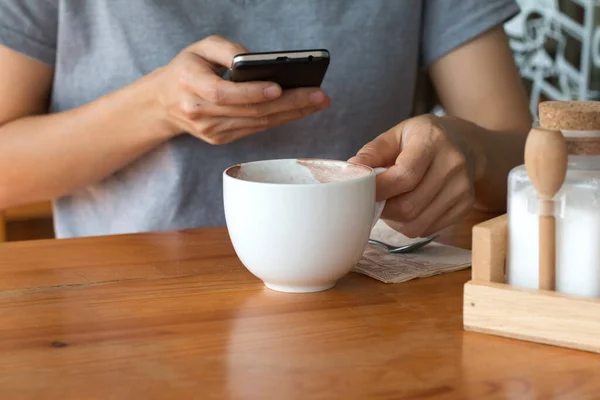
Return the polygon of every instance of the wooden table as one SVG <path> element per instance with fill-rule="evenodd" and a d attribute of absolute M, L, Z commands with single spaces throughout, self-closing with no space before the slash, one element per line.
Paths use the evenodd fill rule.
<path fill-rule="evenodd" d="M 27 240 L 33 238 L 50 238 L 54 237 L 54 233 L 52 223 L 52 205 L 50 201 L 41 202 L 22 205 L 4 210 L 0 210 L 0 242 L 9 241 Z"/>
<path fill-rule="evenodd" d="M 204 230 L 54 241 L 12 243 L 0 245 L 0 399 L 304 399 L 313 398 L 366 399 L 561 398 L 570 399 L 597 397 L 600 390 L 600 356 L 585 353 L 462 331 L 462 286 L 469 278 L 469 270 L 401 284 L 385 284 L 351 272 L 333 290 L 312 294 L 283 294 L 270 291 L 239 264 L 223 228 Z"/>

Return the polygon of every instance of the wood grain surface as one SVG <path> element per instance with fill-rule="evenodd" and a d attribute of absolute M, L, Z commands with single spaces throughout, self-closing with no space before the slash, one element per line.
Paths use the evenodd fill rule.
<path fill-rule="evenodd" d="M 285 294 L 269 291 L 239 263 L 224 228 L 211 229 L 64 240 L 33 241 L 0 245 L 0 398 L 5 399 L 469 399 L 574 399 L 593 398 L 600 390 L 600 356 L 589 353 L 463 331 L 462 326 L 463 284 L 471 278 L 469 270 L 400 284 L 385 284 L 351 272 L 331 290 L 312 294 Z M 468 221 L 462 228 L 452 227 L 456 238 L 468 238 L 472 223 Z"/>

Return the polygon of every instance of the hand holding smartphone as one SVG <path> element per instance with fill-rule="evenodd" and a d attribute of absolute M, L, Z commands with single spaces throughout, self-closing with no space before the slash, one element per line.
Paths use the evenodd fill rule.
<path fill-rule="evenodd" d="M 230 71 L 229 79 L 234 82 L 267 81 L 277 83 L 284 89 L 307 87 L 320 87 L 324 78 L 330 62 L 330 53 L 324 49 L 316 49 L 312 50 L 299 50 L 239 54 L 234 57 Z"/>

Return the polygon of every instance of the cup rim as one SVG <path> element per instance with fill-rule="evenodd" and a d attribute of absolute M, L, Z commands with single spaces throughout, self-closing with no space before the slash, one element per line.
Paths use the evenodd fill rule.
<path fill-rule="evenodd" d="M 310 187 L 318 187 L 346 185 L 369 179 L 370 177 L 375 176 L 375 169 L 367 165 L 348 161 L 320 158 L 309 158 L 304 157 L 300 158 L 288 158 L 272 159 L 258 160 L 240 163 L 230 166 L 223 171 L 223 176 L 225 179 L 229 179 L 246 184 L 268 186 L 305 188 Z M 235 169 L 241 168 L 245 165 L 259 164 L 268 162 L 303 161 L 332 163 L 358 166 L 370 172 L 362 176 L 336 181 L 328 182 L 325 184 L 319 182 L 317 183 L 285 183 L 259 182 L 241 179 L 233 176 L 229 173 Z"/>

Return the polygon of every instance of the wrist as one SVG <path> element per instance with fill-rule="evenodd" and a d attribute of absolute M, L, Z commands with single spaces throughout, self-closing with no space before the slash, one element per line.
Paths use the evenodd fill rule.
<path fill-rule="evenodd" d="M 457 117 L 447 116 L 436 117 L 439 123 L 454 143 L 461 151 L 465 157 L 471 171 L 474 183 L 480 180 L 486 175 L 488 161 L 484 145 L 485 141 L 485 137 L 491 135 L 490 131 L 475 124 Z"/>
<path fill-rule="evenodd" d="M 132 85 L 130 94 L 135 105 L 134 108 L 148 123 L 149 133 L 158 139 L 167 140 L 180 134 L 181 132 L 178 126 L 171 121 L 167 111 L 159 99 L 159 91 L 163 69 L 160 68 L 143 77 Z"/>

